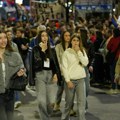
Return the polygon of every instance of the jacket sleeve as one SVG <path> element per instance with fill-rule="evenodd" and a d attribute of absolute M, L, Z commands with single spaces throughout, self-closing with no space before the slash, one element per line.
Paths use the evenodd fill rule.
<path fill-rule="evenodd" d="M 83 53 L 84 51 L 84 54 L 79 50 L 77 53 L 78 56 L 81 64 L 84 66 L 87 66 L 89 61 L 88 60 L 87 54 L 86 53 L 84 49 Z"/>
<path fill-rule="evenodd" d="M 25 68 L 23 61 L 19 53 L 17 51 L 16 53 L 20 64 L 18 65 L 20 65 L 20 69 L 23 68 Z"/>
<path fill-rule="evenodd" d="M 39 52 L 39 48 L 35 47 L 34 47 L 32 51 L 32 64 L 34 72 L 41 71 L 43 68 L 43 60 L 45 57 L 44 53 L 43 52 Z"/>
<path fill-rule="evenodd" d="M 62 69 L 64 77 L 66 82 L 69 82 L 70 80 L 70 78 L 68 72 L 68 61 L 67 57 L 66 52 L 64 52 L 62 58 Z"/>
<path fill-rule="evenodd" d="M 61 85 L 62 78 L 60 69 L 57 57 L 56 52 L 54 48 L 52 48 L 52 55 L 54 66 L 53 74 L 54 73 L 56 73 L 58 78 L 58 82 L 56 83 L 59 85 Z"/>
<path fill-rule="evenodd" d="M 88 56 L 89 62 L 88 66 L 93 66 L 94 65 L 95 57 L 95 52 L 93 44 L 90 44 L 90 47 L 88 51 Z"/>
<path fill-rule="evenodd" d="M 42 61 L 40 57 L 40 55 L 37 48 L 35 47 L 34 46 L 32 50 L 31 48 L 31 51 L 29 53 L 30 64 L 29 77 L 28 76 L 29 80 L 29 84 L 32 86 L 36 85 L 35 84 L 35 73 L 36 71 L 40 71 L 42 68 Z"/>
<path fill-rule="evenodd" d="M 55 49 L 58 61 L 59 64 L 60 62 L 60 56 L 59 55 L 60 51 L 58 50 L 60 50 L 59 45 L 60 44 L 56 45 Z"/>
<path fill-rule="evenodd" d="M 30 86 L 34 86 L 35 84 L 35 78 L 34 80 L 35 76 L 35 73 L 33 69 L 33 55 L 32 48 L 30 52 L 29 50 L 29 72 L 28 76 L 29 84 Z"/>

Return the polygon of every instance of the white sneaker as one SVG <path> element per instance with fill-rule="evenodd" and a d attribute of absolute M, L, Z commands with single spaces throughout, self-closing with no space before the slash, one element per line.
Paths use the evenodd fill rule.
<path fill-rule="evenodd" d="M 19 108 L 17 107 L 21 106 L 22 102 L 21 104 L 21 101 L 16 101 L 14 105 L 14 108 Z"/>

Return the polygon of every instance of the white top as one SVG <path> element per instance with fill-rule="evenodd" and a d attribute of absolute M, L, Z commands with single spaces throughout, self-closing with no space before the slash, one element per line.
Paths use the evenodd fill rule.
<path fill-rule="evenodd" d="M 65 81 L 68 82 L 72 79 L 74 80 L 81 79 L 86 77 L 85 69 L 84 67 L 88 65 L 88 58 L 86 53 L 84 49 L 84 56 L 83 54 L 80 50 L 76 53 L 72 48 L 68 48 L 63 54 L 62 59 L 62 66 L 63 74 L 65 78 Z"/>
<path fill-rule="evenodd" d="M 2 67 L 3 73 L 4 84 L 5 86 L 5 65 L 3 61 L 2 63 Z"/>

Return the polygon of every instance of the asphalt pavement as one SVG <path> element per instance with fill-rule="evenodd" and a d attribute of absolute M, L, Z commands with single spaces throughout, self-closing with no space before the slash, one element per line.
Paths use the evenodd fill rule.
<path fill-rule="evenodd" d="M 97 88 L 91 87 L 90 90 L 89 94 L 88 99 L 89 108 L 86 113 L 86 120 L 120 120 L 120 94 L 108 95 L 105 90 Z M 15 109 L 15 111 L 14 120 L 38 120 L 40 119 L 36 117 L 36 111 L 38 111 L 36 97 L 36 92 L 29 89 L 27 89 L 25 93 L 21 93 L 21 98 L 22 104 L 19 108 Z M 51 118 L 51 120 L 60 120 L 60 115 L 61 117 L 60 111 L 59 113 L 55 113 Z M 61 111 L 63 110 L 65 102 L 64 97 L 64 93 L 63 96 L 61 106 Z M 77 110 L 77 107 L 76 100 L 75 98 L 74 105 L 74 109 Z M 71 119 L 69 120 L 78 120 L 78 118 L 76 117 L 71 117 Z M 55 92 L 56 90 L 58 88 L 55 88 Z"/>

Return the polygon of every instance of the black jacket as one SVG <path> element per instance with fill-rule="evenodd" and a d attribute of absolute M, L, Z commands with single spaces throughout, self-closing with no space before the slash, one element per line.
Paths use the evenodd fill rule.
<path fill-rule="evenodd" d="M 90 66 L 93 66 L 94 65 L 95 57 L 94 45 L 93 44 L 91 41 L 88 41 L 87 43 L 87 47 L 86 50 L 87 48 L 87 53 L 89 60 L 88 68 Z"/>
<path fill-rule="evenodd" d="M 49 59 L 50 59 L 50 68 L 47 68 L 43 67 L 44 63 L 44 62 L 46 59 L 46 55 L 45 53 L 41 51 L 41 49 L 39 45 L 38 45 L 34 47 L 33 47 L 32 51 L 31 60 L 31 66 L 30 70 L 31 78 L 29 79 L 30 85 L 33 85 L 31 86 L 35 85 L 35 78 L 34 80 L 35 76 L 35 73 L 43 70 L 52 70 L 53 75 L 54 74 L 57 74 L 58 78 L 58 83 L 60 86 L 61 82 L 61 75 L 59 66 L 55 50 L 54 49 L 54 48 L 49 49 L 51 50 L 51 55 Z"/>

